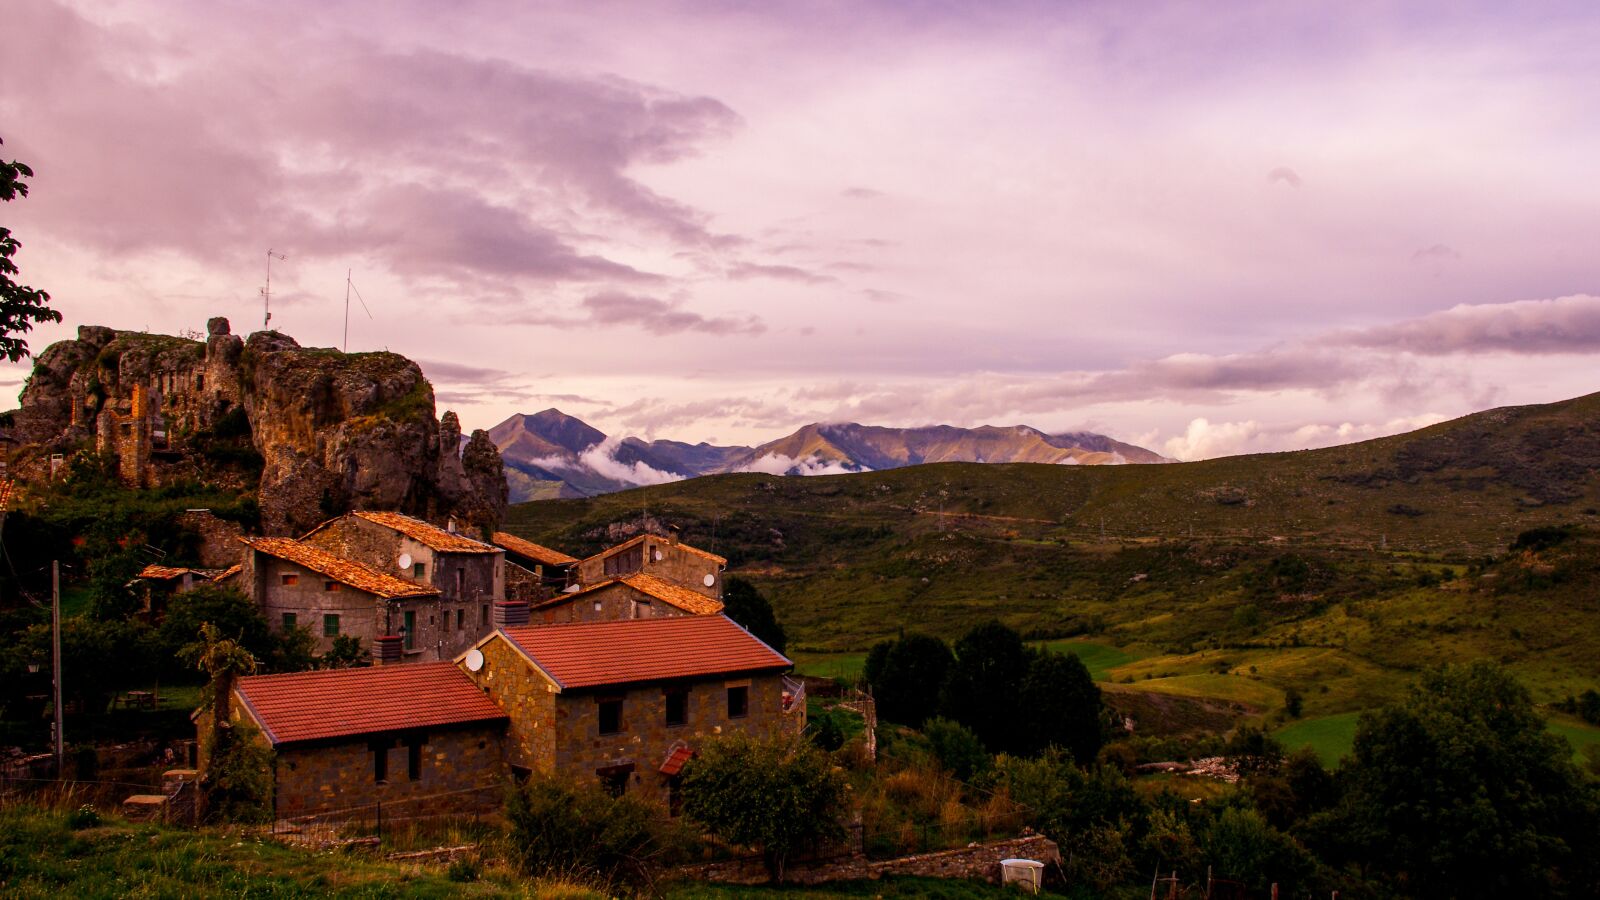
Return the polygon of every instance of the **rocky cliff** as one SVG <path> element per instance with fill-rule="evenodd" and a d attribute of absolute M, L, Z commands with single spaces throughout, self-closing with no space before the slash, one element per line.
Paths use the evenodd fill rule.
<path fill-rule="evenodd" d="M 187 477 L 257 488 L 264 532 L 294 534 L 349 509 L 391 509 L 434 520 L 450 516 L 485 527 L 498 523 L 507 500 L 499 453 L 481 429 L 462 446 L 459 424 L 452 412 L 436 420 L 432 387 L 414 362 L 392 352 L 346 354 L 333 349 L 304 348 L 285 334 L 260 331 L 243 340 L 231 333 L 227 319 L 211 319 L 204 340 L 114 330 L 95 326 L 80 327 L 78 339 L 55 343 L 39 355 L 16 412 L 0 415 L 0 442 L 6 442 L 14 471 L 40 471 L 49 454 L 94 450 L 115 456 L 124 481 L 145 487 Z"/>

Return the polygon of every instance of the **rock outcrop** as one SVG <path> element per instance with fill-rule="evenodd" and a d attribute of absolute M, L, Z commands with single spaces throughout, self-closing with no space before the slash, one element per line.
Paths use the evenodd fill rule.
<path fill-rule="evenodd" d="M 80 327 L 78 339 L 55 343 L 39 355 L 16 412 L 0 415 L 0 439 L 8 440 L 20 469 L 46 455 L 95 449 L 116 456 L 124 480 L 141 486 L 194 477 L 258 488 L 263 531 L 294 534 L 351 509 L 391 509 L 438 521 L 450 516 L 481 527 L 495 527 L 505 510 L 506 490 L 499 453 L 481 430 L 463 447 L 455 414 L 436 419 L 432 388 L 414 361 L 389 352 L 347 354 L 331 349 L 301 347 L 291 336 L 259 331 L 244 341 L 231 333 L 227 319 L 210 319 L 204 340 L 124 331 L 95 326 Z"/>

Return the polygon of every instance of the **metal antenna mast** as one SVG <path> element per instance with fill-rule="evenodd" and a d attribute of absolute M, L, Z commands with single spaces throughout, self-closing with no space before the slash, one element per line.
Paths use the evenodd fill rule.
<path fill-rule="evenodd" d="M 353 270 L 347 270 L 347 276 L 345 300 L 344 335 L 343 352 L 348 352 L 348 339 L 349 301 L 351 292 L 354 291 L 357 298 L 369 318 L 373 319 L 370 309 L 366 306 L 359 290 L 354 287 L 352 278 Z"/>
<path fill-rule="evenodd" d="M 270 283 L 271 261 L 275 258 L 281 261 L 286 259 L 285 255 L 276 253 L 270 248 L 266 253 L 266 283 L 261 291 L 264 305 L 264 329 L 269 331 L 271 318 L 270 305 Z"/>

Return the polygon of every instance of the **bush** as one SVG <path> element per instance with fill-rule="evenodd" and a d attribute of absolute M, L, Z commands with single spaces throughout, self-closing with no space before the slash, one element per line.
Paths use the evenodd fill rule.
<path fill-rule="evenodd" d="M 612 798 L 597 786 L 577 784 L 555 775 L 538 773 L 512 792 L 505 807 L 510 855 L 523 872 L 534 877 L 574 879 L 609 886 L 618 881 L 636 884 L 646 880 L 647 864 L 657 852 L 655 829 L 659 811 L 628 795 Z"/>
<path fill-rule="evenodd" d="M 477 881 L 481 876 L 481 864 L 475 857 L 463 856 L 452 861 L 447 869 L 446 876 L 450 881 L 460 883 L 468 883 Z"/>
<path fill-rule="evenodd" d="M 101 817 L 96 809 L 88 804 L 84 804 L 68 813 L 65 820 L 67 827 L 73 830 L 82 830 L 97 827 L 102 823 Z"/>
<path fill-rule="evenodd" d="M 923 733 L 940 765 L 959 781 L 969 781 L 976 775 L 989 769 L 992 759 L 979 738 L 969 729 L 959 723 L 943 718 L 933 718 L 924 725 Z"/>

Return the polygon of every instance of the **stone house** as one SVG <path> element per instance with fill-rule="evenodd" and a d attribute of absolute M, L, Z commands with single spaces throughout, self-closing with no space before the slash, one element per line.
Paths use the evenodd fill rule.
<path fill-rule="evenodd" d="M 578 779 L 596 781 L 615 793 L 632 792 L 677 812 L 679 773 L 699 741 L 728 732 L 765 733 L 775 729 L 804 728 L 804 704 L 794 684 L 784 677 L 793 663 L 722 615 L 500 628 L 458 659 L 471 679 L 509 716 L 505 755 L 513 773 L 554 772 Z"/>
<path fill-rule="evenodd" d="M 537 624 L 608 621 L 690 615 L 715 615 L 722 612 L 723 604 L 719 601 L 652 575 L 636 573 L 606 580 L 575 592 L 562 594 L 533 606 L 530 621 Z"/>
<path fill-rule="evenodd" d="M 720 599 L 722 573 L 727 564 L 727 559 L 681 543 L 675 530 L 670 537 L 663 537 L 651 534 L 640 535 L 579 562 L 579 581 L 586 586 L 617 577 L 637 573 L 648 574 L 684 587 L 713 599 Z"/>
<path fill-rule="evenodd" d="M 140 591 L 142 602 L 142 612 L 151 619 L 158 620 L 164 614 L 167 601 L 172 595 L 187 592 L 199 585 L 213 582 L 223 572 L 215 569 L 205 569 L 182 566 L 166 566 L 151 564 L 144 567 L 130 584 Z"/>
<path fill-rule="evenodd" d="M 415 620 L 395 623 L 407 631 L 384 633 L 402 635 L 407 652 L 423 652 L 426 659 L 449 659 L 491 630 L 493 604 L 505 599 L 505 552 L 498 547 L 400 513 L 379 511 L 357 511 L 326 521 L 299 539 L 301 543 L 411 582 L 432 586 L 437 595 L 435 605 Z"/>
<path fill-rule="evenodd" d="M 297 626 L 309 627 L 317 639 L 317 652 L 327 653 L 336 637 L 344 635 L 358 639 L 366 648 L 393 647 L 396 662 L 446 659 L 443 649 L 447 636 L 454 645 L 455 630 L 438 623 L 443 605 L 439 590 L 432 585 L 393 575 L 291 538 L 240 538 L 247 549 L 238 574 L 232 576 L 236 586 L 256 600 L 274 632 Z M 398 641 L 382 642 L 384 636 L 398 636 Z M 487 630 L 487 612 L 482 630 Z"/>
<path fill-rule="evenodd" d="M 371 816 L 371 804 L 384 803 L 386 816 L 406 817 L 427 814 L 487 811 L 499 806 L 505 771 L 503 740 L 508 717 L 453 663 L 439 662 L 419 665 L 329 670 L 245 677 L 236 682 L 231 706 L 234 725 L 249 725 L 241 732 L 273 750 L 274 819 L 326 813 Z"/>
<path fill-rule="evenodd" d="M 560 593 L 577 583 L 579 559 L 505 532 L 494 532 L 491 542 L 505 552 L 506 570 L 506 596 L 526 601 L 543 600 Z"/>

